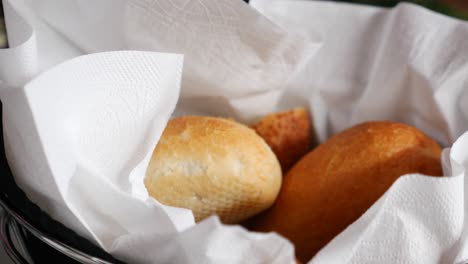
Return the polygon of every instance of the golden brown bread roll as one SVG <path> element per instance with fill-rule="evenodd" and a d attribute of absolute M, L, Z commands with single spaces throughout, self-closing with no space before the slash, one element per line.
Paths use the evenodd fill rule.
<path fill-rule="evenodd" d="M 197 222 L 216 213 L 224 223 L 236 223 L 256 214 L 272 205 L 279 192 L 282 180 L 281 168 L 277 159 L 266 143 L 251 128 L 227 119 L 197 116 L 186 116 L 170 120 L 159 142 L 154 151 L 145 179 L 145 184 L 150 195 L 164 204 L 179 207 L 192 209 Z"/>
<path fill-rule="evenodd" d="M 417 172 L 429 175 L 442 175 L 440 159 L 441 149 L 437 143 L 416 129 L 405 124 L 390 122 L 368 122 L 348 129 L 334 136 L 301 159 L 283 179 L 283 185 L 279 195 L 273 207 L 252 220 L 253 224 L 252 229 L 256 231 L 276 231 L 292 241 L 295 245 L 297 258 L 303 262 L 307 262 L 326 244 L 349 225 L 360 217 L 392 184 L 400 175 Z"/>
<path fill-rule="evenodd" d="M 256 123 L 253 127 L 260 136 L 266 141 L 278 158 L 284 173 L 288 171 L 298 160 L 311 150 L 312 140 L 311 122 L 306 108 L 296 108 L 288 111 L 270 114 Z"/>

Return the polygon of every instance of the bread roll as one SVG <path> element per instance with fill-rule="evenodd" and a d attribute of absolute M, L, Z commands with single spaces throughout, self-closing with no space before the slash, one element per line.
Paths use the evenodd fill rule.
<path fill-rule="evenodd" d="M 283 185 L 279 195 L 273 207 L 253 220 L 253 231 L 276 231 L 292 241 L 295 245 L 297 258 L 303 262 L 307 262 L 326 244 L 349 225 L 360 217 L 392 184 L 400 175 L 411 173 L 421 173 L 429 175 L 442 175 L 440 159 L 441 149 L 437 143 L 416 129 L 405 124 L 390 122 L 368 122 L 348 129 L 334 136 L 301 159 L 283 179 Z"/>
<path fill-rule="evenodd" d="M 281 168 L 277 159 L 264 140 L 248 127 L 230 120 L 219 118 L 195 116 L 186 116 L 170 120 L 152 156 L 145 180 L 145 184 L 150 195 L 162 203 L 168 205 L 185 208 L 192 209 L 197 222 L 216 213 L 224 223 L 237 223 L 271 206 L 279 192 L 282 180 Z"/>
<path fill-rule="evenodd" d="M 265 117 L 256 123 L 253 127 L 256 131 L 266 142 L 277 156 L 282 168 L 282 172 L 287 172 L 298 160 L 311 150 L 312 142 L 312 127 L 309 115 L 307 109 L 303 108 L 296 108 L 283 112 L 273 113 Z"/>

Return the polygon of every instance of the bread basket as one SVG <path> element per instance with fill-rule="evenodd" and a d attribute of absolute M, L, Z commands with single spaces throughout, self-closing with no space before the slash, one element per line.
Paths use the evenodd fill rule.
<path fill-rule="evenodd" d="M 22 263 L 39 262 L 54 262 L 55 259 L 59 263 L 73 263 L 77 262 L 86 263 L 122 263 L 95 246 L 91 243 L 60 224 L 54 221 L 33 204 L 16 185 L 5 157 L 3 139 L 0 133 L 0 141 L 2 148 L 0 148 L 0 169 L 3 174 L 0 179 L 0 204 L 4 209 L 6 214 L 2 215 L 0 225 L 0 238 L 10 257 L 17 263 Z M 45 254 L 46 258 L 42 258 Z"/>

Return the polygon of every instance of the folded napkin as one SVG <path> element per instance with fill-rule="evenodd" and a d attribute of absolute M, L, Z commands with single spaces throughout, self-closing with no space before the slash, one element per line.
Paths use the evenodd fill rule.
<path fill-rule="evenodd" d="M 194 114 L 229 116 L 245 122 L 252 121 L 267 113 L 292 107 L 306 106 L 310 109 L 316 131 L 320 141 L 353 124 L 372 119 L 387 119 L 404 122 L 418 127 L 447 147 L 443 153 L 444 178 L 434 178 L 414 174 L 401 177 L 379 201 L 313 258 L 310 263 L 456 263 L 468 259 L 465 193 L 465 170 L 468 164 L 468 136 L 463 134 L 468 128 L 468 91 L 468 48 L 464 41 L 468 35 L 466 22 L 445 17 L 413 5 L 404 4 L 390 10 L 356 5 L 308 1 L 252 1 L 253 8 L 239 0 L 201 1 L 100 0 L 89 4 L 78 0 L 8 0 L 4 2 L 10 49 L 0 50 L 0 97 L 4 105 L 5 142 L 9 161 L 18 183 L 32 199 L 52 216 L 116 256 L 131 263 L 294 263 L 293 245 L 278 235 L 251 233 L 238 226 L 224 226 L 215 216 L 195 225 L 190 210 L 164 206 L 148 196 L 142 182 L 151 152 L 171 115 Z"/>
<path fill-rule="evenodd" d="M 165 206 L 148 196 L 143 180 L 152 152 L 178 101 L 202 90 L 209 96 L 229 95 L 240 98 L 251 94 L 274 93 L 284 89 L 284 83 L 305 65 L 316 50 L 317 45 L 282 30 L 241 1 L 194 2 L 178 1 L 97 1 L 91 4 L 73 0 L 59 1 L 8 1 L 4 2 L 10 49 L 0 50 L 0 95 L 4 108 L 5 141 L 7 157 L 18 184 L 32 200 L 53 217 L 117 257 L 130 263 L 284 263 L 294 262 L 293 247 L 288 241 L 275 234 L 253 234 L 242 228 L 222 225 L 215 216 L 196 225 L 191 210 Z"/>

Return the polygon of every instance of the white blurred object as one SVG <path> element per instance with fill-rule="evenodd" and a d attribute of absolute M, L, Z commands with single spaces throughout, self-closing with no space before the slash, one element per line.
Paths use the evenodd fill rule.
<path fill-rule="evenodd" d="M 18 184 L 32 200 L 53 217 L 122 260 L 132 263 L 294 263 L 293 247 L 288 241 L 275 234 L 252 234 L 242 228 L 222 225 L 216 217 L 195 225 L 191 210 L 164 206 L 148 196 L 143 181 L 150 156 L 180 97 L 187 99 L 198 96 L 197 92 L 213 97 L 229 96 L 239 98 L 252 95 L 280 93 L 291 76 L 301 69 L 317 49 L 317 45 L 283 31 L 241 1 L 196 1 L 100 0 L 92 3 L 76 0 L 5 0 L 4 4 L 10 49 L 0 50 L 0 96 L 3 102 L 5 145 L 8 160 Z M 273 101 L 268 108 L 275 108 Z"/>

